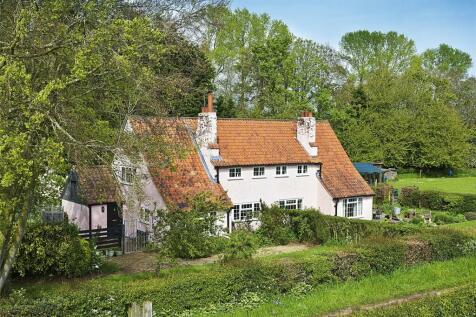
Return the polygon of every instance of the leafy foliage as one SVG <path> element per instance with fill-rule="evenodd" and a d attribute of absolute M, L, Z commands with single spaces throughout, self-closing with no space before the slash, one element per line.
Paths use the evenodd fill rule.
<path fill-rule="evenodd" d="M 55 276 L 78 277 L 96 271 L 100 269 L 101 261 L 99 257 L 95 254 L 95 250 L 89 242 L 79 237 L 77 226 L 66 223 L 50 224 L 36 223 L 28 225 L 24 239 L 17 256 L 13 271 L 15 275 L 32 277 L 51 276 Z"/>
<path fill-rule="evenodd" d="M 231 265 L 215 265 L 206 270 L 193 270 L 173 273 L 162 272 L 159 277 L 149 278 L 145 281 L 140 278 L 125 289 L 121 283 L 103 285 L 98 282 L 95 287 L 74 289 L 53 295 L 28 298 L 20 291 L 12 295 L 9 300 L 0 302 L 1 311 L 7 316 L 56 316 L 107 315 L 125 315 L 127 304 L 148 300 L 152 301 L 156 316 L 177 316 L 185 314 L 191 315 L 224 311 L 234 307 L 253 307 L 265 300 L 283 294 L 301 294 L 317 286 L 347 280 L 355 280 L 377 273 L 387 274 L 401 267 L 422 262 L 476 253 L 476 247 L 468 251 L 464 246 L 471 241 L 468 237 L 440 230 L 431 230 L 423 236 L 418 235 L 404 239 L 400 238 L 375 238 L 343 246 L 308 257 L 299 256 L 282 259 L 248 261 Z M 427 248 L 423 251 L 414 247 L 415 241 L 420 242 Z M 444 242 L 458 247 L 450 252 Z M 407 256 L 410 251 L 413 256 Z"/>
<path fill-rule="evenodd" d="M 210 199 L 208 193 L 201 193 L 189 200 L 189 210 L 185 211 L 180 208 L 172 208 L 158 211 L 157 217 L 158 221 L 154 226 L 154 236 L 156 240 L 163 252 L 173 257 L 183 258 L 187 259 L 205 257 L 217 252 L 216 236 L 219 232 L 220 228 L 216 226 L 217 212 L 223 211 L 226 206 L 221 202 Z"/>
<path fill-rule="evenodd" d="M 257 250 L 257 239 L 253 233 L 247 230 L 243 229 L 238 229 L 233 231 L 230 235 L 225 247 L 223 257 L 223 261 L 226 262 L 243 259 L 250 259 Z"/>

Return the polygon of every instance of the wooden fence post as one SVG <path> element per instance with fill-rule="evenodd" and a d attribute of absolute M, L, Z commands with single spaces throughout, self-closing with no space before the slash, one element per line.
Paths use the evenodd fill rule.
<path fill-rule="evenodd" d="M 134 302 L 129 308 L 128 313 L 128 317 L 153 317 L 152 302 L 148 301 L 147 302 L 143 302 L 141 306 L 140 304 Z"/>

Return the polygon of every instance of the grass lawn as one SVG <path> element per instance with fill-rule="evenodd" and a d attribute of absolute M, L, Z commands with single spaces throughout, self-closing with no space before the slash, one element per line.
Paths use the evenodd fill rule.
<path fill-rule="evenodd" d="M 416 174 L 403 174 L 398 176 L 398 180 L 390 182 L 388 183 L 396 188 L 400 188 L 408 186 L 416 186 L 422 190 L 433 190 L 450 193 L 476 194 L 476 176 L 445 177 L 420 177 Z"/>
<path fill-rule="evenodd" d="M 457 230 L 476 238 L 476 220 L 472 221 L 457 223 L 445 225 L 446 227 Z"/>
<path fill-rule="evenodd" d="M 413 294 L 463 285 L 476 282 L 476 257 L 460 258 L 455 260 L 421 265 L 416 267 L 399 270 L 389 275 L 375 275 L 361 280 L 323 286 L 316 289 L 304 296 L 286 296 L 278 298 L 271 302 L 264 304 L 253 310 L 239 309 L 218 316 L 291 316 L 295 317 L 308 316 L 317 316 L 352 306 L 369 304 Z"/>

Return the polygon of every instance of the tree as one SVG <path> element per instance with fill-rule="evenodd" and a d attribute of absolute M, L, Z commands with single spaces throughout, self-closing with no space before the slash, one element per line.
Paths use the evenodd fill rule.
<path fill-rule="evenodd" d="M 12 1 L 1 1 L 0 18 L 0 147 L 0 239 L 1 243 L 0 264 L 0 291 L 5 284 L 23 235 L 28 215 L 38 210 L 46 198 L 43 194 L 42 187 L 56 176 L 63 174 L 66 163 L 81 163 L 108 162 L 118 147 L 127 148 L 128 137 L 121 132 L 127 115 L 134 114 L 138 105 L 151 111 L 158 110 L 150 92 L 155 80 L 153 65 L 158 64 L 162 53 L 161 35 L 146 17 L 124 18 L 124 8 L 128 7 L 128 2 L 82 2 L 65 0 L 47 1 Z"/>
<path fill-rule="evenodd" d="M 472 64 L 472 60 L 469 54 L 445 44 L 440 44 L 438 48 L 426 50 L 422 55 L 423 64 L 424 68 L 434 75 L 450 80 L 452 83 L 462 79 L 467 76 L 467 73 Z"/>
<path fill-rule="evenodd" d="M 380 69 L 385 69 L 394 74 L 402 73 L 409 65 L 411 60 L 415 53 L 415 46 L 413 41 L 408 39 L 403 35 L 393 32 L 384 33 L 380 32 L 370 32 L 365 30 L 346 33 L 342 38 L 340 44 L 341 50 L 350 67 L 352 73 L 357 79 L 358 83 L 362 84 L 369 74 Z"/>

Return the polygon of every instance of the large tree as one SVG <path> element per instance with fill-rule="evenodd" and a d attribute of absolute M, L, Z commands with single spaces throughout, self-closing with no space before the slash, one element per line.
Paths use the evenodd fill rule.
<path fill-rule="evenodd" d="M 384 69 L 394 74 L 402 73 L 409 65 L 411 60 L 415 53 L 415 47 L 414 42 L 403 35 L 395 32 L 381 33 L 383 32 L 370 32 L 366 30 L 362 30 L 348 33 L 343 36 L 340 43 L 341 50 L 350 67 L 351 71 L 359 83 L 363 83 L 369 74 L 378 70 Z"/>
<path fill-rule="evenodd" d="M 63 173 L 67 164 L 89 164 L 108 163 L 118 147 L 126 150 L 141 144 L 122 132 L 127 115 L 140 113 L 159 114 L 164 112 L 155 97 L 157 77 L 156 67 L 160 62 L 164 49 L 162 33 L 155 28 L 150 19 L 141 14 L 130 14 L 137 9 L 128 1 L 76 1 L 72 0 L 30 1 L 5 0 L 0 3 L 0 154 L 0 291 L 4 286 L 23 235 L 28 215 L 38 210 L 46 198 L 44 187 Z"/>

